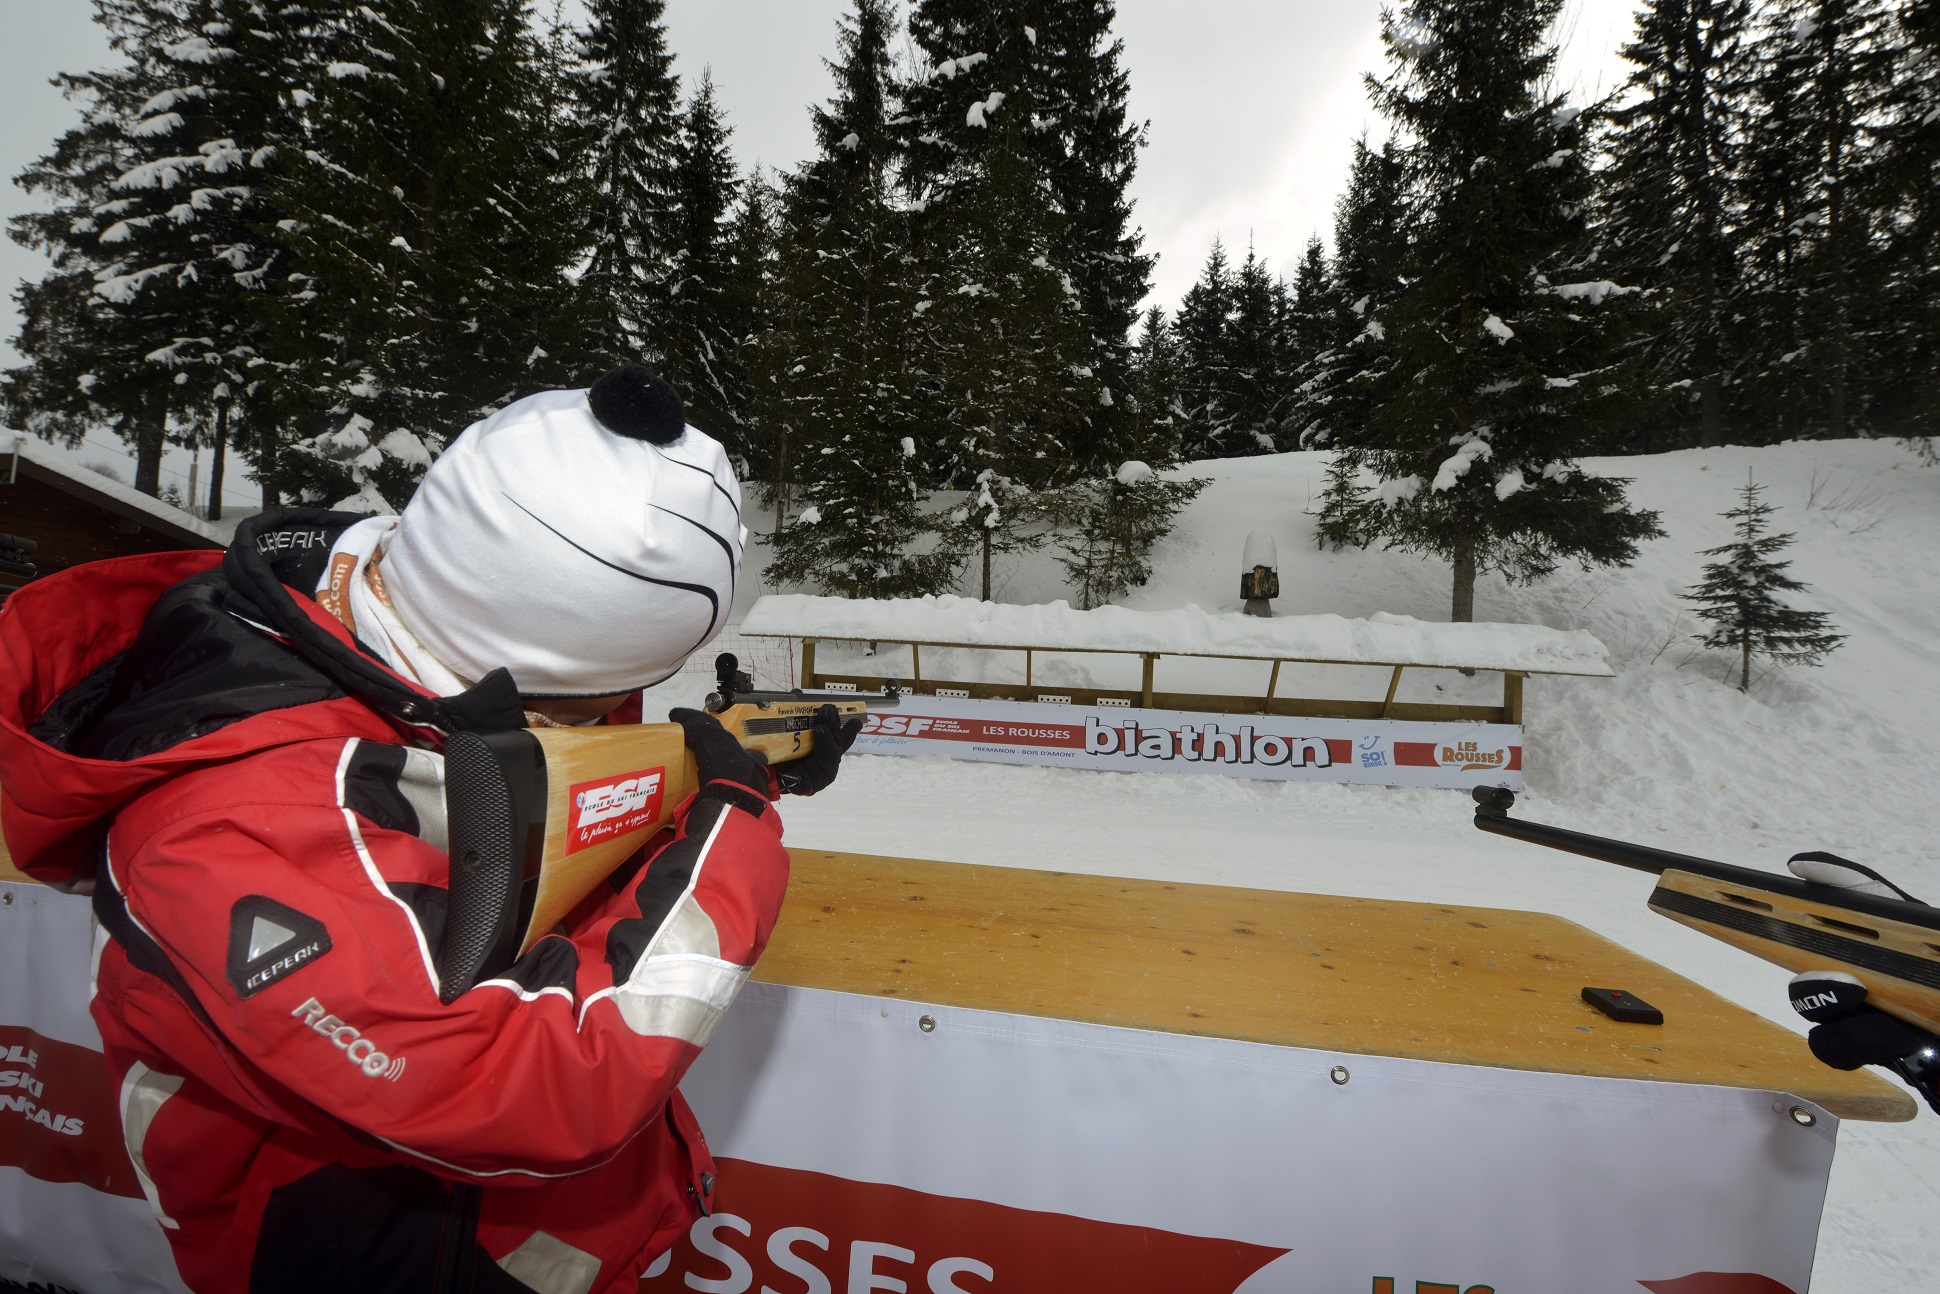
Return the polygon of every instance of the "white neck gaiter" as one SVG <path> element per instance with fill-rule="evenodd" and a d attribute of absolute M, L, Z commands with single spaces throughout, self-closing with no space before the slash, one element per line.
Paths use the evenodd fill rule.
<path fill-rule="evenodd" d="M 395 671 L 440 696 L 455 696 L 472 685 L 445 666 L 404 626 L 390 606 L 372 590 L 366 573 L 373 556 L 380 554 L 399 525 L 397 516 L 382 516 L 357 523 L 345 530 L 331 551 L 324 575 L 314 595 L 319 604 L 350 626 L 357 639 Z"/>

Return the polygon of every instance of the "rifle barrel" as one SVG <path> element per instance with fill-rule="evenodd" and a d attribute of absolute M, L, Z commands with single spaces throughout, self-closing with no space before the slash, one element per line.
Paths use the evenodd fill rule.
<path fill-rule="evenodd" d="M 1475 814 L 1475 826 L 1488 832 L 1654 874 L 1675 870 L 1879 917 L 1888 918 L 1931 929 L 1940 929 L 1940 908 L 1813 883 L 1785 875 L 1727 864 L 1509 817 L 1483 809 Z"/>

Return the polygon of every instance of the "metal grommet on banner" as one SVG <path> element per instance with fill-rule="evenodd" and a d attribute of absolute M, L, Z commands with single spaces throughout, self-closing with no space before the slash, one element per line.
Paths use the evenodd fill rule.
<path fill-rule="evenodd" d="M 14 901 L 14 894 L 10 891 L 0 896 L 0 903 L 10 907 Z"/>
<path fill-rule="evenodd" d="M 925 1015 L 920 1018 L 918 1023 L 921 1031 L 927 1033 L 935 1032 L 936 1022 L 933 1016 Z"/>
<path fill-rule="evenodd" d="M 1350 1081 L 1350 1072 L 1344 1065 L 1334 1065 L 1329 1072 L 1329 1076 L 1332 1082 L 1337 1085 L 1344 1085 Z"/>
<path fill-rule="evenodd" d="M 1789 1113 L 1794 1122 L 1804 1127 L 1811 1127 L 1816 1125 L 1817 1120 L 1815 1115 L 1809 1110 L 1802 1106 L 1795 1105 L 1789 1108 Z"/>

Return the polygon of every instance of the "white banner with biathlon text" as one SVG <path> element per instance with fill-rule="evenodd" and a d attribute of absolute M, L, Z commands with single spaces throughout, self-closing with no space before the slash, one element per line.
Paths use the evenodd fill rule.
<path fill-rule="evenodd" d="M 1806 1294 L 1838 1123 L 1823 1112 L 1805 1127 L 1773 1093 L 1421 1062 L 1117 1028 L 750 982 L 683 1086 L 706 1131 L 721 1174 L 713 1212 L 650 1271 L 642 1294 L 870 1294 L 1062 1294 L 1090 1290 L 1138 1294 Z"/>
<path fill-rule="evenodd" d="M 1240 778 L 1462 789 L 1486 784 L 1523 790 L 1522 731 L 1519 725 L 1330 719 L 1220 714 L 905 695 L 898 708 L 870 715 L 855 748 L 874 755 L 939 755 L 974 761 L 1126 771 L 1213 773 Z"/>

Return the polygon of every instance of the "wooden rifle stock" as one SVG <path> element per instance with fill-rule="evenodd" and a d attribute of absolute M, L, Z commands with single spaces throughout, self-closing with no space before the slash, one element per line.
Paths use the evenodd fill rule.
<path fill-rule="evenodd" d="M 1479 788 L 1474 825 L 1485 831 L 1657 874 L 1660 879 L 1648 902 L 1653 911 L 1793 971 L 1841 971 L 1856 977 L 1867 987 L 1866 1002 L 1928 1032 L 1940 1032 L 1940 908 L 1703 859 L 1507 817 L 1513 795 L 1498 788 Z"/>
<path fill-rule="evenodd" d="M 440 995 L 446 1003 L 511 965 L 670 821 L 671 810 L 698 789 L 697 767 L 678 723 L 452 734 L 444 749 L 450 870 L 444 938 L 439 957 Z M 733 691 L 730 666 L 707 708 L 743 746 L 774 764 L 798 759 L 813 751 L 815 714 L 831 704 L 843 719 L 897 704 L 898 693 L 847 695 Z"/>

